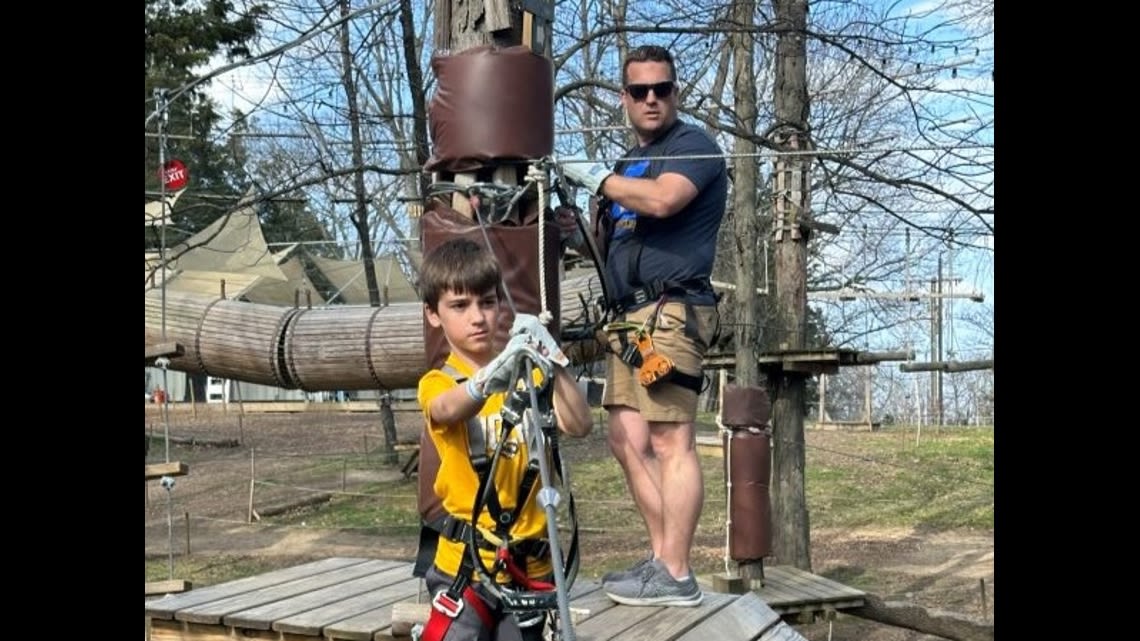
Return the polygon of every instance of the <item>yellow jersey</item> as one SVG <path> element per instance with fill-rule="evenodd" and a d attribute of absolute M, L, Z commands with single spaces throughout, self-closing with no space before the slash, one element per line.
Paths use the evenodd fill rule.
<path fill-rule="evenodd" d="M 433 369 L 422 376 L 418 385 L 418 398 L 430 436 L 439 454 L 440 463 L 433 490 L 441 499 L 444 509 L 452 516 L 470 523 L 480 481 L 470 461 L 467 423 L 437 423 L 432 420 L 429 409 L 432 401 L 440 394 L 459 384 L 453 377 L 438 369 Z M 512 512 L 520 500 L 527 501 L 509 533 L 509 541 L 547 538 L 546 513 L 538 506 L 535 497 L 541 482 L 536 480 L 528 497 L 517 497 L 528 462 L 528 451 L 521 427 L 515 425 L 506 436 L 493 481 L 503 512 Z M 489 396 L 478 416 L 488 458 L 494 453 L 502 436 L 503 419 L 500 412 L 505 399 L 505 392 Z M 466 544 L 440 537 L 434 564 L 442 571 L 452 576 L 457 574 Z M 530 577 L 546 576 L 553 570 L 549 559 L 528 562 L 526 570 Z M 445 362 L 466 378 L 475 375 L 469 365 L 450 354 Z M 489 531 L 494 531 L 495 522 L 485 505 L 480 514 L 479 525 Z M 481 548 L 480 552 L 485 567 L 489 568 L 495 562 L 495 552 Z M 495 578 L 499 582 L 508 582 L 505 571 Z M 481 576 L 476 569 L 471 578 L 478 581 Z"/>

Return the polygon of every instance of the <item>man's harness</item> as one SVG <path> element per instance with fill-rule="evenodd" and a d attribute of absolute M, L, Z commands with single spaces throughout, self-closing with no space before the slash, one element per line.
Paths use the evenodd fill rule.
<path fill-rule="evenodd" d="M 671 382 L 700 394 L 703 390 L 703 377 L 679 371 L 671 358 L 655 349 L 651 336 L 656 326 L 656 320 L 663 306 L 670 298 L 670 293 L 680 290 L 683 295 L 684 291 L 680 285 L 672 287 L 659 282 L 654 288 L 641 288 L 623 299 L 653 300 L 645 297 L 655 292 L 657 300 L 655 308 L 642 324 L 627 322 L 612 322 L 603 326 L 598 339 L 622 361 L 637 370 L 640 384 L 648 388 L 662 382 Z M 695 341 L 701 341 L 696 324 L 696 318 L 692 305 L 685 303 L 686 311 L 684 329 L 685 335 Z M 616 350 L 611 347 L 607 335 L 616 332 L 621 348 Z M 633 342 L 629 339 L 632 332 Z"/>

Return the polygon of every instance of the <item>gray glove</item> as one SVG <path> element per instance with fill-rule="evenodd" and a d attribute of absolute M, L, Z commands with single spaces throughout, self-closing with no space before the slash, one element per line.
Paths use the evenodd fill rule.
<path fill-rule="evenodd" d="M 564 367 L 569 366 L 569 360 L 553 337 L 537 316 L 521 313 L 516 315 L 510 333 L 512 337 L 523 336 L 529 337 L 529 344 L 538 349 L 538 351 L 550 361 Z"/>
<path fill-rule="evenodd" d="M 596 163 L 580 158 L 570 158 L 558 161 L 560 171 L 567 181 L 572 184 L 587 189 L 591 195 L 597 195 L 604 180 L 613 174 L 612 170 L 604 164 Z"/>
<path fill-rule="evenodd" d="M 532 343 L 533 339 L 527 335 L 523 334 L 511 338 L 501 353 L 485 366 L 476 372 L 474 376 L 468 381 L 467 390 L 470 395 L 477 400 L 484 400 L 490 395 L 510 390 L 517 381 L 517 377 L 523 373 L 518 370 L 518 365 L 525 357 L 529 357 L 544 370 L 544 374 L 549 375 L 549 360 L 540 353 Z"/>

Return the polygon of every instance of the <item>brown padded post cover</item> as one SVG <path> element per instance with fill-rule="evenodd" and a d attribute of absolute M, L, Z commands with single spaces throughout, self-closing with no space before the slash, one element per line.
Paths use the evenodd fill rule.
<path fill-rule="evenodd" d="M 771 415 L 771 405 L 767 392 L 763 387 L 751 386 L 740 386 L 729 384 L 723 388 L 721 415 L 721 423 L 726 426 L 735 427 L 763 427 L 767 425 Z"/>
<path fill-rule="evenodd" d="M 725 457 L 726 475 L 731 481 L 729 548 L 730 557 L 737 561 L 753 561 L 769 556 L 771 549 L 771 513 L 770 498 L 771 452 L 770 433 L 767 427 L 771 411 L 771 405 L 766 389 L 756 386 L 739 386 L 730 384 L 724 387 L 721 402 L 721 423 L 732 430 L 723 436 Z"/>
<path fill-rule="evenodd" d="M 553 88 L 553 66 L 551 60 L 535 53 L 525 46 L 499 47 L 488 45 L 469 48 L 456 54 L 433 56 L 431 63 L 438 81 L 438 88 L 429 105 L 429 124 L 434 152 L 422 169 L 427 172 L 442 171 L 456 173 L 475 171 L 491 163 L 500 164 L 506 160 L 533 160 L 552 154 L 554 137 Z"/>

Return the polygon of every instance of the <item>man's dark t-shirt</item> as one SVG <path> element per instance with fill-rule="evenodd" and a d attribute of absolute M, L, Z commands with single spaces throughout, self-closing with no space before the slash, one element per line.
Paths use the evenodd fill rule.
<path fill-rule="evenodd" d="M 688 286 L 684 301 L 694 304 L 716 304 L 715 296 L 708 281 L 713 268 L 718 230 L 724 214 L 727 191 L 726 163 L 716 142 L 700 128 L 678 120 L 670 129 L 649 145 L 632 147 L 615 167 L 615 173 L 629 177 L 654 178 L 666 173 L 677 173 L 686 177 L 697 187 L 698 193 L 684 209 L 665 219 L 643 217 L 613 201 L 609 210 L 614 229 L 609 242 L 606 268 L 615 300 L 620 300 L 637 289 L 658 281 L 677 283 L 697 279 L 704 281 L 702 286 Z"/>

